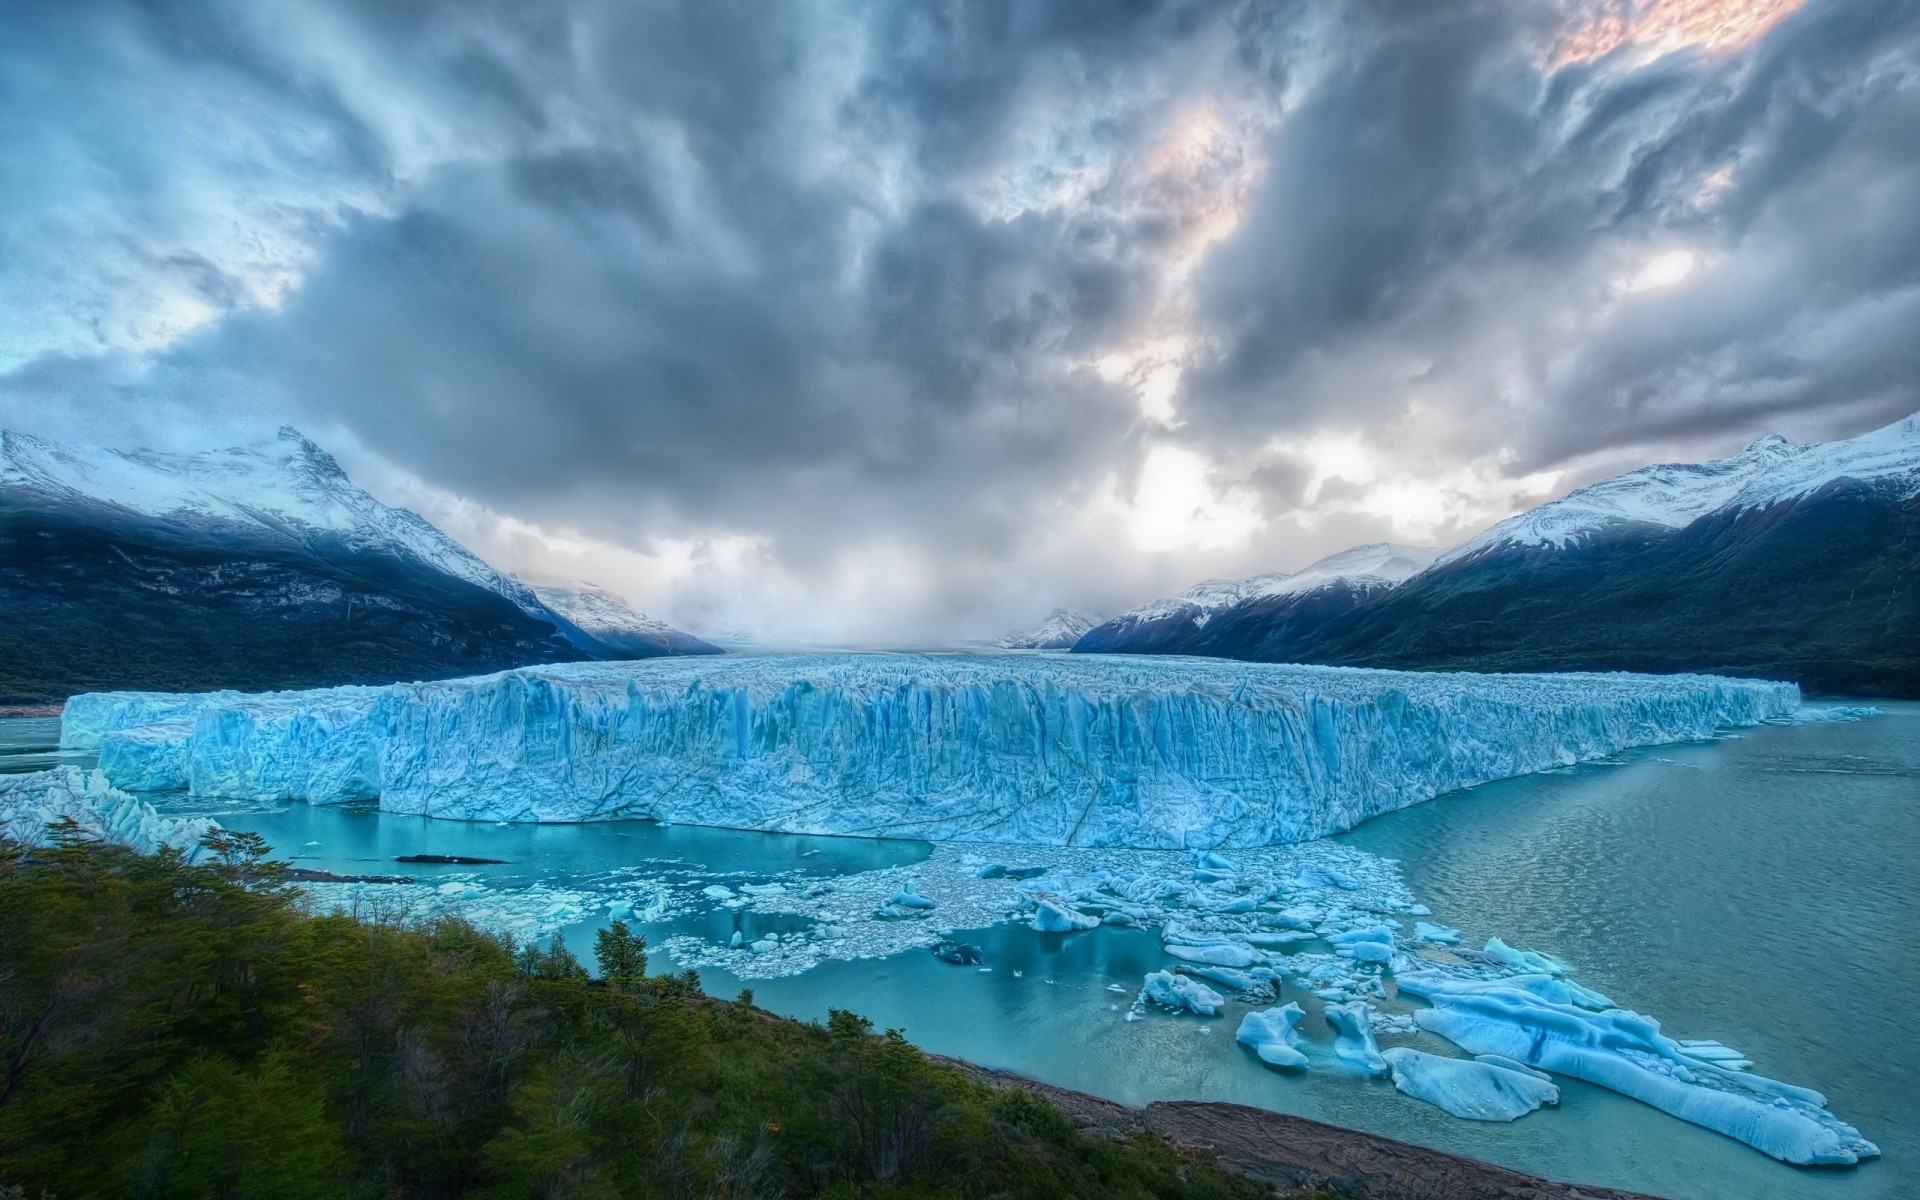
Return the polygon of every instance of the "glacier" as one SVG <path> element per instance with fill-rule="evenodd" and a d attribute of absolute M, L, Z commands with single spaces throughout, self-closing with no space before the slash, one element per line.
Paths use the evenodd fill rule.
<path fill-rule="evenodd" d="M 192 862 L 204 855 L 200 840 L 220 827 L 208 818 L 162 816 L 149 802 L 110 785 L 102 772 L 64 765 L 45 771 L 0 777 L 0 838 L 26 846 L 46 844 L 54 827 L 62 820 L 72 820 L 84 836 L 151 855 L 167 847 L 181 852 Z"/>
<path fill-rule="evenodd" d="M 62 717 L 62 746 L 95 751 L 107 780 L 129 791 L 184 789 L 199 797 L 377 803 L 383 810 L 445 818 L 554 823 L 633 818 L 771 831 L 1054 846 L 1249 847 L 1327 837 L 1375 815 L 1477 784 L 1795 715 L 1801 698 L 1792 684 L 1702 676 L 1605 674 L 1475 675 L 1027 652 L 1018 654 L 778 654 L 727 659 L 555 664 L 457 680 L 258 694 L 93 693 L 72 698 Z"/>

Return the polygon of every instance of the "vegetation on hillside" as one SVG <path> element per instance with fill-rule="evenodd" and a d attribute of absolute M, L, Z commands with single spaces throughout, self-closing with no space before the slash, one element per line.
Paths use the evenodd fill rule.
<path fill-rule="evenodd" d="M 84 842 L 69 825 L 48 849 L 0 845 L 0 1196 L 163 1198 L 474 1197 L 1073 1196 L 1254 1197 L 1266 1191 L 1144 1137 L 1121 1141 L 1082 1136 L 1062 1113 L 1026 1090 L 995 1088 L 926 1059 L 893 1030 L 877 1036 L 862 1017 L 837 1011 L 823 1028 L 703 995 L 693 975 L 649 975 L 644 940 L 618 924 L 598 936 L 596 979 L 563 947 L 520 946 L 452 918 L 418 925 L 305 914 L 257 835 L 215 833 L 203 865 Z"/>

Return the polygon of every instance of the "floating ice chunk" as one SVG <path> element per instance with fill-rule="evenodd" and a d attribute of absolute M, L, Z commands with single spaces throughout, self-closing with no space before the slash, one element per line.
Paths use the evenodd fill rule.
<path fill-rule="evenodd" d="M 1245 935 L 1244 940 L 1251 945 L 1258 947 L 1283 947 L 1313 940 L 1315 935 L 1311 933 L 1292 930 L 1280 931 L 1257 931 Z"/>
<path fill-rule="evenodd" d="M 1334 945 L 1338 954 L 1356 961 L 1384 964 L 1392 959 L 1394 951 L 1394 932 L 1389 926 L 1381 925 L 1365 929 L 1355 930 L 1330 935 L 1327 940 Z"/>
<path fill-rule="evenodd" d="M 1197 966 L 1183 963 L 1174 968 L 1178 973 L 1195 977 L 1219 984 L 1237 993 L 1244 999 L 1271 999 L 1274 993 L 1274 981 L 1270 978 L 1262 978 L 1250 973 L 1225 967 L 1207 966 Z"/>
<path fill-rule="evenodd" d="M 1207 944 L 1197 945 L 1170 943 L 1163 946 L 1164 951 L 1171 956 L 1190 962 L 1233 968 L 1244 968 L 1264 962 L 1264 955 L 1250 946 L 1236 941 L 1221 941 Z"/>
<path fill-rule="evenodd" d="M 915 883 L 909 879 L 887 902 L 898 907 L 919 910 L 929 910 L 936 907 L 936 901 L 918 894 Z"/>
<path fill-rule="evenodd" d="M 734 898 L 735 894 L 733 890 L 723 885 L 708 885 L 702 889 L 702 895 L 715 900 L 725 900 Z"/>
<path fill-rule="evenodd" d="M 1440 945 L 1458 945 L 1463 936 L 1458 929 L 1424 921 L 1417 921 L 1415 928 L 1415 936 L 1417 940 Z"/>
<path fill-rule="evenodd" d="M 1834 706 L 1826 708 L 1804 707 L 1797 710 L 1788 723 L 1852 722 L 1884 715 L 1884 711 L 1874 706 Z"/>
<path fill-rule="evenodd" d="M 977 965 L 982 962 L 982 953 L 979 947 L 971 944 L 951 941 L 941 941 L 931 948 L 933 955 L 945 962 L 955 965 Z"/>
<path fill-rule="evenodd" d="M 1802 1165 L 1851 1163 L 1880 1153 L 1859 1131 L 1826 1111 L 1824 1098 L 1818 1092 L 1731 1069 L 1688 1055 L 1680 1044 L 1660 1033 L 1657 1021 L 1619 1008 L 1598 1013 L 1572 1004 L 1555 1003 L 1506 980 L 1461 980 L 1436 971 L 1405 974 L 1398 979 L 1402 990 L 1426 997 L 1434 1006 L 1415 1013 L 1418 1023 L 1476 1055 L 1496 1054 L 1558 1074 L 1569 1075 L 1615 1090 L 1680 1118 L 1731 1136 L 1783 1161 Z"/>
<path fill-rule="evenodd" d="M 1394 1084 L 1401 1092 L 1434 1105 L 1456 1117 L 1473 1120 L 1510 1122 L 1546 1104 L 1558 1104 L 1559 1090 L 1546 1075 L 1498 1056 L 1467 1060 L 1438 1056 L 1406 1047 L 1392 1047 L 1381 1054 L 1391 1069 Z"/>
<path fill-rule="evenodd" d="M 1101 918 L 1080 912 L 1066 904 L 1061 898 L 1051 895 L 1042 895 L 1035 898 L 1035 909 L 1030 925 L 1035 931 L 1061 933 L 1089 930 L 1101 925 Z"/>
<path fill-rule="evenodd" d="M 1557 977 L 1564 975 L 1565 969 L 1546 955 L 1537 952 L 1521 950 L 1511 947 L 1498 937 L 1490 937 L 1486 943 L 1483 952 L 1501 964 L 1525 973 L 1542 974 Z"/>
<path fill-rule="evenodd" d="M 1173 1009 L 1186 1009 L 1200 1015 L 1209 1016 L 1216 1015 L 1225 1004 L 1225 997 L 1195 979 L 1168 971 L 1156 971 L 1146 976 L 1135 1005 L 1154 1004 Z"/>
<path fill-rule="evenodd" d="M 1246 1014 L 1236 1035 L 1236 1040 L 1253 1048 L 1263 1061 L 1273 1066 L 1288 1069 L 1305 1069 L 1308 1065 L 1307 1056 L 1298 1048 L 1299 1036 L 1294 1028 L 1304 1014 L 1297 1003 L 1291 1003 L 1262 1011 L 1251 1011 Z"/>
<path fill-rule="evenodd" d="M 1361 1000 L 1343 1003 L 1330 1003 L 1323 1009 L 1326 1019 L 1336 1032 L 1335 1053 L 1339 1059 L 1370 1075 L 1385 1075 L 1389 1067 L 1381 1054 L 1372 1029 L 1371 1006 Z"/>
<path fill-rule="evenodd" d="M 744 933 L 740 930 L 736 929 L 732 934 L 729 943 L 730 948 L 740 948 L 744 943 Z"/>

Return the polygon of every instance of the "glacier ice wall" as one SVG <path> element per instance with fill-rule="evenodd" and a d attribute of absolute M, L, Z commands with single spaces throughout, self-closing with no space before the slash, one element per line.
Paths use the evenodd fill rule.
<path fill-rule="evenodd" d="M 542 666 L 450 681 L 251 695 L 104 693 L 74 697 L 63 715 L 63 746 L 97 749 L 105 776 L 127 789 L 185 788 L 204 796 L 339 802 L 377 798 L 382 809 L 447 818 L 566 822 L 632 817 L 775 831 L 1060 845 L 1160 847 L 1260 845 L 1319 837 L 1453 789 L 1792 715 L 1800 706 L 1794 685 L 1698 676 L 1437 674 L 1243 663 L 1218 660 L 1047 655 L 813 654 Z"/>
<path fill-rule="evenodd" d="M 84 835 L 151 855 L 166 846 L 183 851 L 191 861 L 201 856 L 200 838 L 219 828 L 211 819 L 195 817 L 179 818 L 163 816 L 147 801 L 111 786 L 100 770 L 84 771 L 72 766 L 61 766 L 45 771 L 0 777 L 0 837 L 27 845 L 45 845 L 58 822 L 71 819 Z"/>

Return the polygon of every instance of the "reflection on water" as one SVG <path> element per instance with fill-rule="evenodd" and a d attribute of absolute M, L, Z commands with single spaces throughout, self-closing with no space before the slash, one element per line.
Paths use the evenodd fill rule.
<path fill-rule="evenodd" d="M 1570 960 L 1581 982 L 1662 1020 L 1674 1036 L 1719 1038 L 1749 1054 L 1760 1073 L 1821 1088 L 1838 1114 L 1882 1146 L 1883 1159 L 1853 1170 L 1801 1171 L 1606 1091 L 1562 1079 L 1562 1104 L 1506 1126 L 1466 1123 L 1318 1060 L 1303 1077 L 1273 1073 L 1231 1040 L 1244 1004 L 1213 1020 L 1158 1015 L 1129 1023 L 1124 1014 L 1143 974 L 1170 964 L 1154 935 L 1114 929 L 1050 936 L 1007 924 L 965 935 L 984 949 L 986 970 L 943 964 L 922 950 L 877 960 L 827 963 L 803 975 L 750 983 L 762 1007 L 812 1019 L 843 1006 L 905 1031 L 924 1047 L 1129 1101 L 1198 1096 L 1262 1105 L 1484 1157 L 1544 1174 L 1683 1197 L 1865 1200 L 1920 1195 L 1920 1130 L 1906 1092 L 1920 1059 L 1904 1021 L 1920 982 L 1912 935 L 1920 921 L 1920 705 L 1907 704 L 1872 722 L 1752 730 L 1738 739 L 1630 753 L 1617 764 L 1494 784 L 1376 819 L 1341 840 L 1400 861 L 1412 892 L 1475 943 L 1493 934 Z M 922 861 L 925 845 L 615 823 L 572 827 L 467 824 L 295 804 L 214 812 L 225 825 L 259 831 L 299 864 L 333 871 L 483 880 L 493 887 L 563 886 L 622 870 L 738 882 L 791 871 L 825 877 Z M 724 942 L 734 933 L 801 932 L 798 922 L 711 903 L 643 927 L 655 945 L 680 932 Z M 0 770 L 48 752 L 50 722 L 0 722 Z M 467 854 L 511 860 L 488 867 L 396 867 L 393 856 L 409 853 Z M 732 995 L 741 981 L 715 969 L 702 973 L 710 991 Z M 588 914 L 566 932 L 583 949 L 600 918 Z M 1382 1039 L 1440 1051 L 1436 1038 Z M 1302 1027 L 1309 1040 L 1328 1037 L 1315 1017 Z"/>

